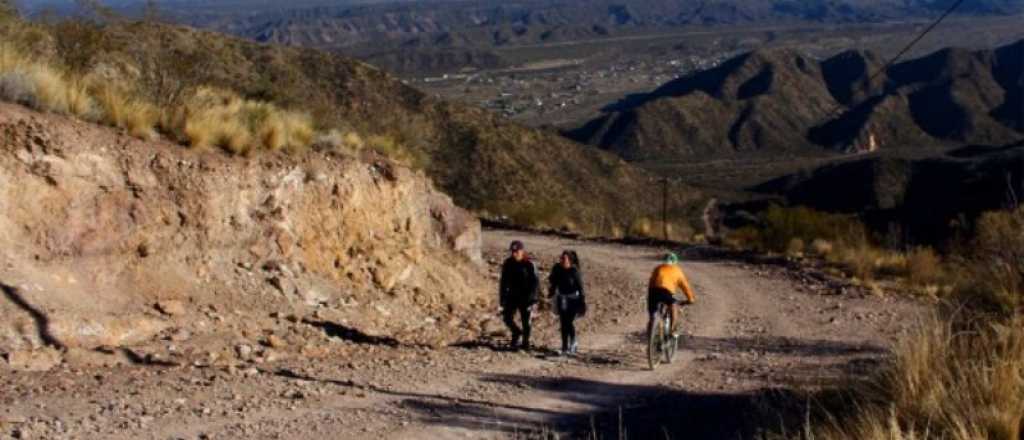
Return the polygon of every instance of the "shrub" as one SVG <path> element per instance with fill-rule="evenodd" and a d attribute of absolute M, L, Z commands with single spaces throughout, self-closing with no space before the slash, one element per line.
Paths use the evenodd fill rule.
<path fill-rule="evenodd" d="M 913 439 L 922 438 L 963 439 L 1019 439 L 1024 425 L 1024 318 L 1016 317 L 1004 323 L 975 322 L 963 331 L 956 331 L 953 325 L 935 320 L 925 325 L 901 342 L 891 363 L 863 383 L 854 386 L 853 403 L 856 413 L 850 418 L 833 420 L 821 426 L 809 429 L 807 437 L 825 439 Z"/>
<path fill-rule="evenodd" d="M 73 80 L 68 83 L 66 91 L 67 95 L 67 111 L 72 115 L 88 121 L 97 121 L 99 116 L 97 106 L 84 81 L 78 80 Z"/>
<path fill-rule="evenodd" d="M 102 115 L 100 118 L 105 124 L 127 130 L 129 134 L 140 139 L 149 140 L 156 137 L 156 129 L 160 116 L 160 111 L 153 105 L 136 99 L 130 98 L 130 94 L 116 89 L 111 86 L 97 86 L 94 92 Z"/>
<path fill-rule="evenodd" d="M 764 251 L 762 235 L 759 229 L 752 226 L 747 226 L 730 231 L 727 235 L 724 243 L 730 247 L 736 249 L 751 249 L 759 251 Z"/>
<path fill-rule="evenodd" d="M 0 74 L 0 99 L 34 108 L 37 106 L 36 99 L 35 85 L 29 77 L 22 72 L 8 71 Z"/>
<path fill-rule="evenodd" d="M 350 131 L 344 133 L 336 129 L 332 129 L 327 132 L 321 133 L 317 135 L 313 143 L 317 148 L 355 153 L 364 149 L 366 145 L 365 141 L 358 133 Z"/>
<path fill-rule="evenodd" d="M 0 98 L 39 110 L 73 115 L 87 119 L 94 119 L 96 114 L 94 101 L 85 86 L 84 82 L 68 78 L 58 70 L 30 59 L 22 53 L 8 44 L 0 44 Z"/>
<path fill-rule="evenodd" d="M 280 109 L 272 104 L 244 99 L 231 92 L 209 88 L 201 88 L 169 117 L 162 118 L 166 130 L 176 133 L 191 146 L 198 148 L 218 147 L 234 154 L 246 154 L 255 149 L 277 150 L 286 149 L 295 150 L 309 146 L 313 142 L 314 132 L 312 119 L 306 114 Z"/>
<path fill-rule="evenodd" d="M 880 251 L 864 242 L 852 246 L 844 247 L 834 255 L 834 260 L 843 265 L 852 276 L 865 281 L 874 279 L 877 269 L 880 265 L 881 261 Z"/>
<path fill-rule="evenodd" d="M 937 253 L 932 249 L 927 247 L 922 247 L 911 250 L 906 256 L 905 261 L 906 275 L 911 282 L 918 285 L 928 285 L 933 284 L 939 281 L 943 273 L 941 260 Z"/>
<path fill-rule="evenodd" d="M 388 156 L 414 166 L 425 163 L 422 156 L 417 156 L 391 137 L 374 136 L 367 140 L 355 132 L 340 133 L 334 130 L 318 138 L 313 118 L 307 113 L 281 108 L 269 102 L 247 99 L 232 91 L 199 85 L 198 81 L 210 60 L 198 53 L 154 59 L 140 54 L 132 60 L 137 64 L 128 68 L 140 72 L 129 82 L 105 76 L 101 83 L 88 75 L 96 54 L 108 51 L 115 42 L 109 39 L 102 28 L 93 24 L 70 21 L 48 27 L 38 26 L 52 41 L 56 55 L 64 64 L 53 64 L 26 56 L 11 38 L 0 41 L 0 99 L 17 103 L 42 111 L 62 113 L 124 129 L 131 135 L 143 139 L 154 139 L 160 132 L 176 141 L 198 148 L 218 147 L 233 154 L 247 154 L 256 149 L 297 151 L 310 146 L 314 141 L 325 142 L 357 152 L 368 146 Z M 26 26 L 13 34 L 25 36 L 38 27 Z"/>
<path fill-rule="evenodd" d="M 819 256 L 826 257 L 833 252 L 833 244 L 826 240 L 818 238 L 813 240 L 810 247 L 811 251 L 815 254 Z"/>
<path fill-rule="evenodd" d="M 1020 311 L 1024 303 L 1024 207 L 1011 211 L 991 212 L 983 214 L 977 222 L 974 238 L 971 242 L 961 269 L 964 274 L 958 278 L 963 281 L 958 289 L 966 301 L 1005 313 Z"/>
<path fill-rule="evenodd" d="M 804 240 L 798 237 L 793 237 L 787 245 L 786 254 L 792 256 L 801 256 L 803 253 L 805 248 L 805 244 Z"/>
<path fill-rule="evenodd" d="M 761 242 L 766 251 L 783 252 L 787 250 L 791 240 L 798 239 L 808 242 L 817 239 L 822 239 L 847 245 L 854 245 L 866 240 L 867 233 L 865 227 L 854 217 L 835 214 L 822 213 L 805 207 L 787 208 L 773 205 L 762 215 Z"/>

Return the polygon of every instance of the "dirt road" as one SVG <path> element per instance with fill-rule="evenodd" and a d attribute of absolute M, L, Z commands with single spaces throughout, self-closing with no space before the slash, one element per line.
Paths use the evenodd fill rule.
<path fill-rule="evenodd" d="M 465 346 L 444 348 L 396 346 L 383 339 L 337 331 L 331 343 L 349 346 L 350 357 L 309 360 L 294 358 L 228 368 L 193 366 L 130 365 L 97 372 L 65 367 L 48 373 L 6 373 L 0 376 L 0 437 L 45 438 L 358 438 L 508 438 L 557 431 L 579 433 L 592 428 L 617 433 L 619 417 L 635 439 L 663 432 L 693 438 L 746 438 L 758 427 L 741 413 L 752 409 L 759 389 L 811 389 L 823 380 L 868 369 L 927 306 L 908 300 L 851 293 L 842 294 L 793 280 L 784 270 L 702 258 L 699 252 L 684 252 L 683 265 L 697 293 L 699 303 L 686 309 L 682 352 L 673 364 L 648 372 L 641 333 L 647 319 L 643 301 L 648 273 L 664 250 L 568 240 L 506 231 L 487 231 L 484 250 L 494 279 L 507 242 L 521 238 L 546 273 L 563 247 L 580 252 L 591 311 L 580 323 L 581 355 L 574 357 L 557 357 L 557 325 L 551 313 L 538 311 L 535 342 L 542 347 L 530 354 L 502 351 L 499 320 L 493 319 L 494 336 Z"/>

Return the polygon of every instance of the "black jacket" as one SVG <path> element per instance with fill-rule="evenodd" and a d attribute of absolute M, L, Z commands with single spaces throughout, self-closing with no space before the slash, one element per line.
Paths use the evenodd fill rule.
<path fill-rule="evenodd" d="M 565 268 L 560 264 L 556 264 L 551 270 L 549 278 L 549 294 L 553 296 L 558 293 L 565 295 L 570 295 L 578 292 L 581 295 L 585 294 L 582 279 L 579 270 L 575 267 Z"/>
<path fill-rule="evenodd" d="M 563 268 L 560 264 L 556 264 L 552 269 L 549 278 L 549 296 L 556 296 L 555 311 L 560 314 L 566 314 L 583 315 L 586 311 L 586 303 L 583 283 L 581 273 L 577 267 Z"/>
<path fill-rule="evenodd" d="M 499 287 L 499 295 L 502 306 L 523 306 L 535 304 L 538 300 L 539 278 L 534 264 L 528 259 L 518 261 L 510 257 L 503 263 Z"/>

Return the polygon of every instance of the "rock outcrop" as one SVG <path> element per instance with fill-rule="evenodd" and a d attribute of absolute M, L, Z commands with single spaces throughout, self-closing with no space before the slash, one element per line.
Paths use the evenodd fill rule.
<path fill-rule="evenodd" d="M 473 262 L 480 262 L 480 223 L 433 188 L 425 176 L 374 157 L 356 158 L 316 152 L 266 154 L 250 158 L 231 158 L 215 151 L 192 151 L 172 144 L 142 142 L 99 127 L 53 115 L 41 115 L 16 106 L 0 105 L 0 315 L 0 353 L 13 353 L 44 346 L 75 349 L 138 344 L 171 331 L 192 333 L 243 332 L 269 315 L 310 318 L 361 334 L 386 336 L 398 342 L 440 344 L 471 336 L 473 308 L 487 306 L 486 287 Z M 443 330 L 433 322 L 456 322 Z"/>

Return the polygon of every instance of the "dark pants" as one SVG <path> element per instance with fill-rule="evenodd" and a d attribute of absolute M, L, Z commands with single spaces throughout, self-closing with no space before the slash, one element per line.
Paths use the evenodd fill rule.
<path fill-rule="evenodd" d="M 574 324 L 577 315 L 575 311 L 568 311 L 559 313 L 562 343 L 562 351 L 568 351 L 573 343 L 576 341 L 576 332 Z"/>
<path fill-rule="evenodd" d="M 522 346 L 529 346 L 531 327 L 531 305 L 515 305 L 503 308 L 503 318 L 506 325 L 512 333 L 513 343 L 522 338 Z M 522 327 L 517 326 L 514 317 L 517 312 L 520 316 Z"/>

